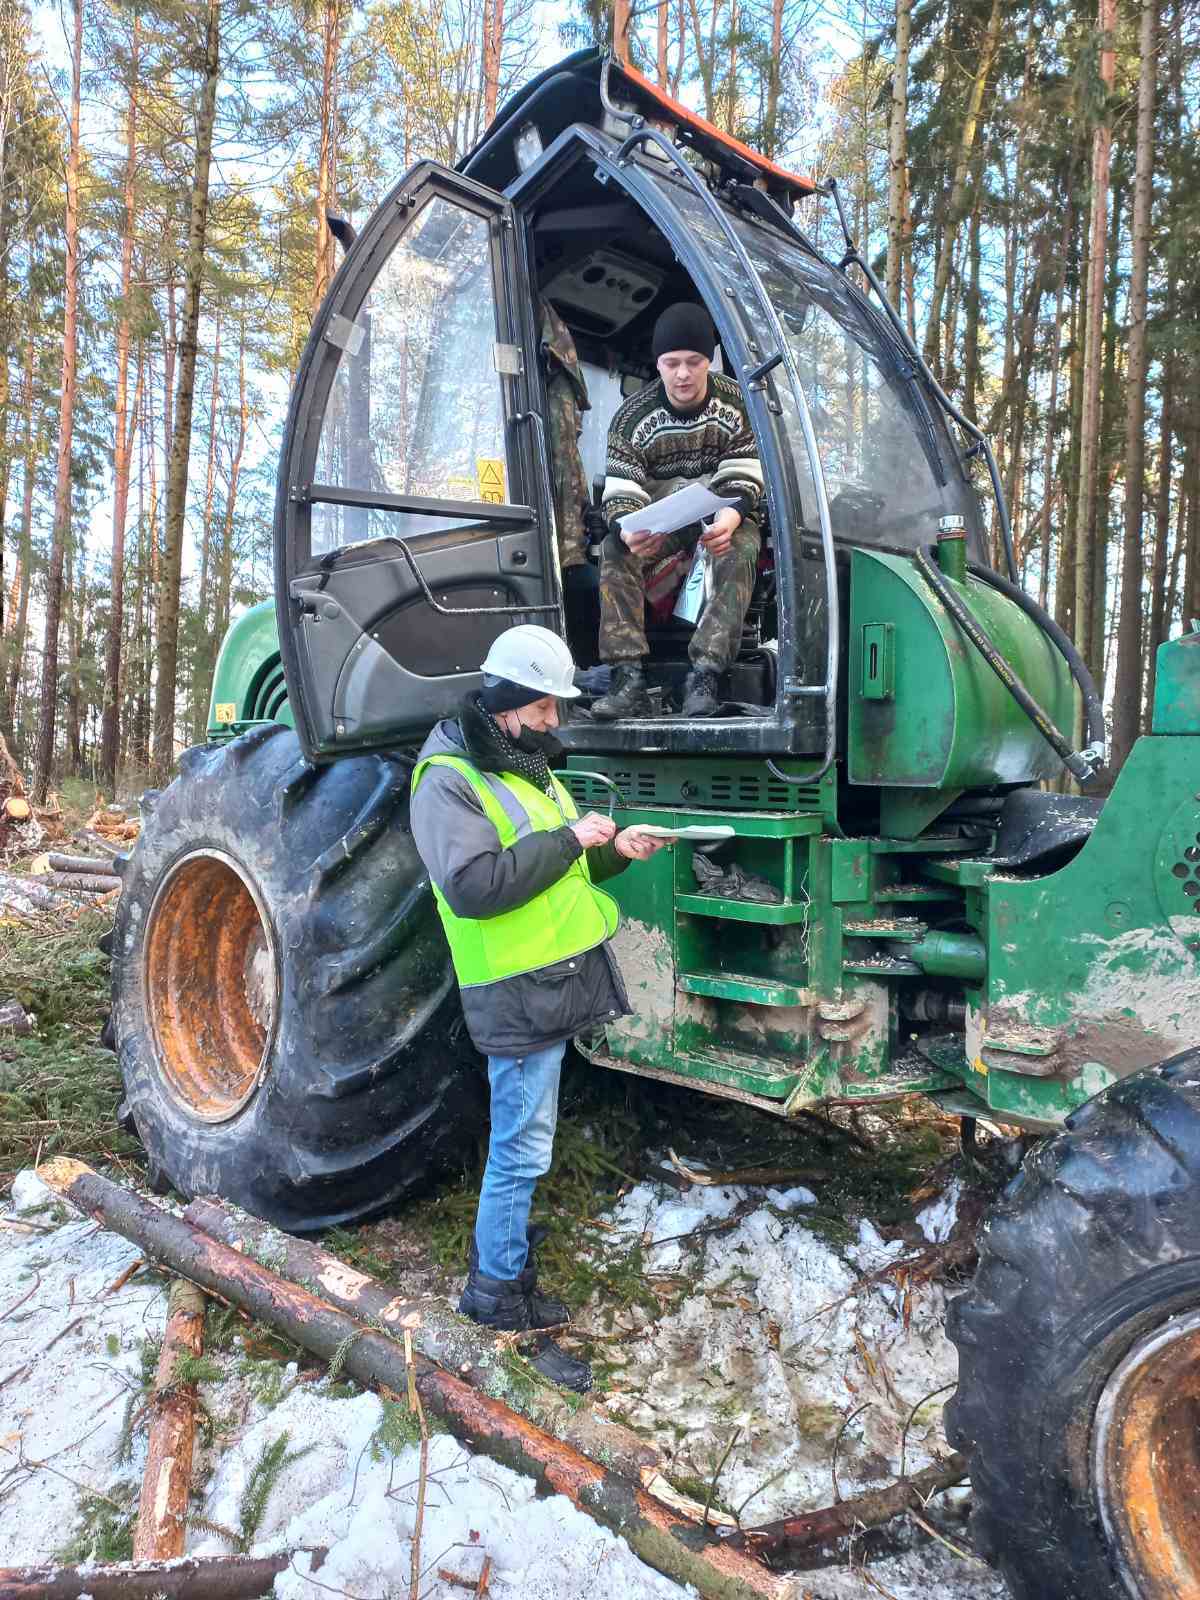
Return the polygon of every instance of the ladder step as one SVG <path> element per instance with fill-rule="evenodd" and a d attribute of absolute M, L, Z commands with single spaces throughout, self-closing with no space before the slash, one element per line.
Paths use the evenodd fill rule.
<path fill-rule="evenodd" d="M 776 979 L 723 972 L 682 972 L 676 974 L 676 987 L 685 992 L 761 1005 L 780 1006 L 798 1006 L 811 1004 L 813 998 L 810 991 L 799 985 Z"/>
<path fill-rule="evenodd" d="M 809 914 L 809 903 L 805 901 L 785 901 L 769 903 L 725 899 L 719 896 L 696 893 L 677 893 L 675 897 L 676 910 L 690 914 L 762 924 L 783 925 L 805 922 Z"/>
<path fill-rule="evenodd" d="M 843 961 L 842 968 L 844 972 L 874 977 L 921 976 L 923 971 L 916 963 L 901 959 L 888 957 L 880 957 L 875 959 L 848 959 Z"/>
<path fill-rule="evenodd" d="M 923 938 L 928 930 L 927 925 L 916 918 L 897 917 L 859 920 L 847 920 L 843 922 L 843 934 L 847 937 L 880 939 L 915 942 Z"/>
<path fill-rule="evenodd" d="M 918 902 L 935 901 L 942 902 L 957 898 L 935 885 L 912 883 L 914 884 L 896 884 L 886 885 L 875 893 L 876 902 Z"/>

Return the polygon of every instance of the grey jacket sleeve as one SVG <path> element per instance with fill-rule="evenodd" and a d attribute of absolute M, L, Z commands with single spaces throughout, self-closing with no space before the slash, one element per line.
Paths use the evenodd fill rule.
<path fill-rule="evenodd" d="M 431 767 L 424 773 L 412 800 L 410 819 L 414 840 L 425 867 L 456 915 L 480 920 L 520 907 L 557 882 L 583 851 L 570 826 L 526 835 L 509 848 L 501 848 L 497 833 L 467 782 L 451 768 Z"/>

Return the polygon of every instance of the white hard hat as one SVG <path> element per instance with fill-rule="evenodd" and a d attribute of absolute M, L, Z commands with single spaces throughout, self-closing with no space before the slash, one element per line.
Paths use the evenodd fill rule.
<path fill-rule="evenodd" d="M 536 690 L 539 697 L 576 698 L 580 692 L 574 685 L 574 664 L 569 648 L 563 640 L 547 628 L 531 624 L 521 624 L 508 629 L 493 642 L 481 669 L 487 676 L 504 680 Z"/>

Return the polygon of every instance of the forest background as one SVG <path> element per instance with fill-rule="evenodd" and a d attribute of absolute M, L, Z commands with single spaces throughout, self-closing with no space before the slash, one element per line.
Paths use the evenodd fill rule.
<path fill-rule="evenodd" d="M 65 0 L 61 9 L 0 0 L 0 733 L 44 790 L 72 775 L 113 793 L 167 777 L 179 748 L 203 738 L 216 649 L 237 609 L 270 594 L 273 482 L 291 375 L 336 262 L 327 209 L 361 223 L 414 159 L 459 160 L 509 92 L 567 50 L 612 35 L 606 0 L 285 0 L 259 7 L 242 0 Z M 646 0 L 634 10 L 628 45 L 636 65 L 710 119 L 785 164 L 839 180 L 855 231 L 943 386 L 993 440 L 1009 498 L 1023 582 L 1054 611 L 1106 685 L 1116 767 L 1149 717 L 1156 645 L 1200 614 L 1200 4 L 1191 0 Z M 815 201 L 806 227 L 837 254 L 827 209 Z"/>

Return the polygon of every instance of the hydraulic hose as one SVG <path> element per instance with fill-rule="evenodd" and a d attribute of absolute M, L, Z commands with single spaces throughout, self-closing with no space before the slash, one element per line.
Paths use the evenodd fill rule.
<path fill-rule="evenodd" d="M 1106 734 L 1102 699 L 1090 671 L 1070 637 L 1044 608 L 1019 586 L 982 564 L 968 561 L 968 570 L 974 577 L 994 588 L 1019 607 L 1047 636 L 1063 656 L 1081 693 L 1085 724 L 1087 747 L 1083 753 L 1087 758 L 1096 753 L 1097 764 L 1103 764 Z"/>
<path fill-rule="evenodd" d="M 1084 752 L 1077 752 L 1026 687 L 967 606 L 961 601 L 943 575 L 936 561 L 936 547 L 932 542 L 917 549 L 915 559 L 918 567 L 949 613 L 1034 725 L 1059 756 L 1072 775 L 1082 783 L 1090 781 L 1103 748 L 1092 745 Z M 1027 611 L 1061 651 L 1062 644 L 1034 611 Z M 996 574 L 988 571 L 984 580 L 999 588 Z M 1064 649 L 1064 655 L 1076 681 L 1080 681 L 1074 665 Z M 1094 696 L 1095 691 L 1089 675 L 1086 680 Z M 1027 596 L 1022 596 L 1029 606 L 1036 606 Z M 1017 587 L 1005 584 L 1003 592 Z M 1079 666 L 1086 677 L 1086 667 L 1080 662 Z M 976 565 L 969 569 L 978 576 Z M 1092 725 L 1089 709 L 1089 732 Z M 1018 590 L 1010 598 L 1023 593 Z"/>

